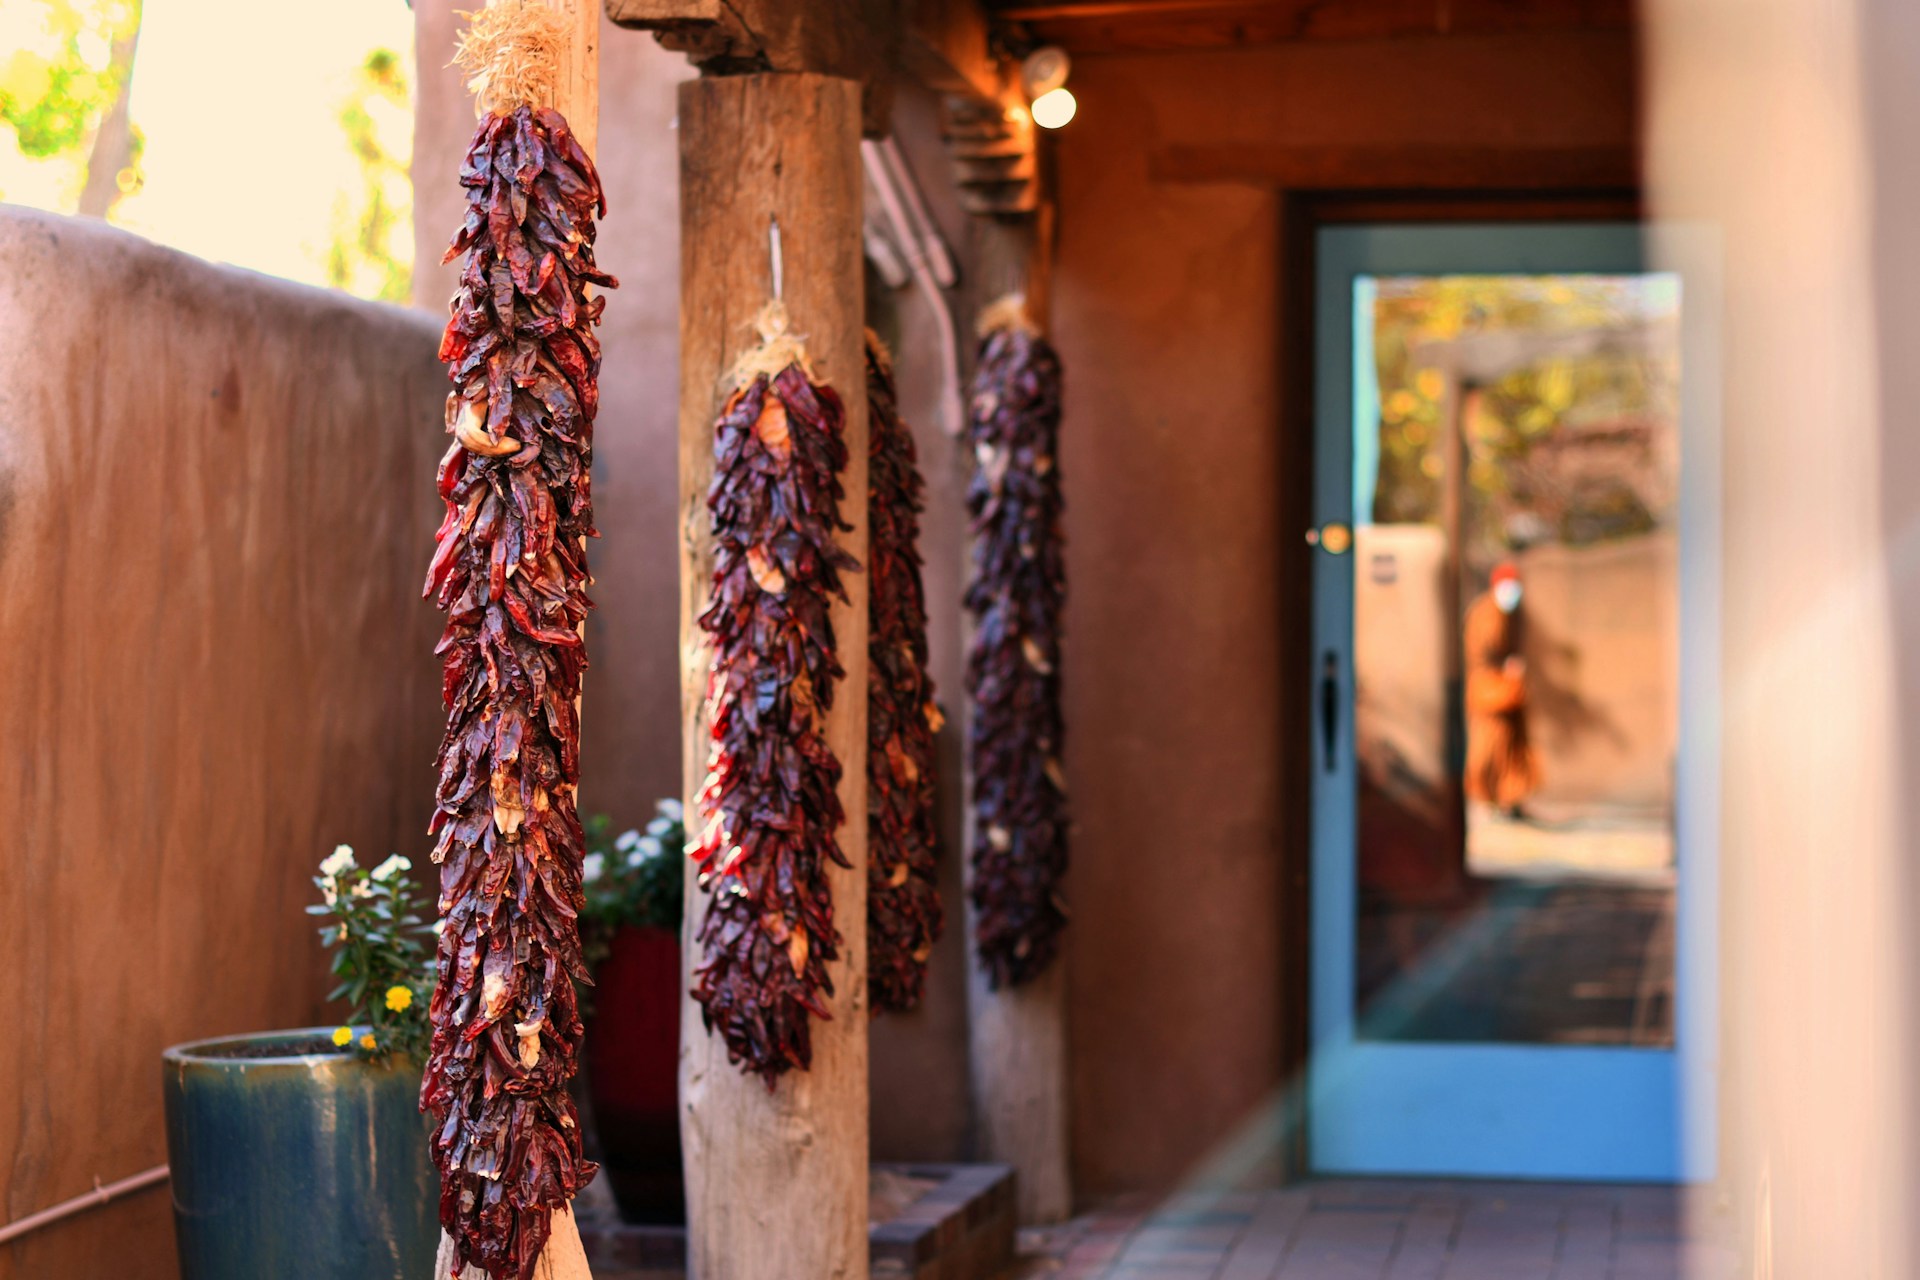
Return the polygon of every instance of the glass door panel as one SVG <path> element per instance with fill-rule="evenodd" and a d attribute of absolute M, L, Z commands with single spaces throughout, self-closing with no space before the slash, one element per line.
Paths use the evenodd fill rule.
<path fill-rule="evenodd" d="M 1709 880 L 1681 875 L 1681 788 L 1711 786 L 1702 733 L 1682 733 L 1686 581 L 1705 563 L 1686 537 L 1691 452 L 1684 427 L 1682 276 L 1645 270 L 1641 227 L 1618 225 L 1342 228 L 1321 233 L 1317 501 L 1323 530 L 1351 527 L 1350 536 L 1320 538 L 1315 573 L 1322 764 L 1315 790 L 1313 1160 L 1322 1170 L 1612 1178 L 1681 1177 L 1680 936 Z M 1696 827 L 1696 863 L 1711 862 L 1706 829 Z"/>

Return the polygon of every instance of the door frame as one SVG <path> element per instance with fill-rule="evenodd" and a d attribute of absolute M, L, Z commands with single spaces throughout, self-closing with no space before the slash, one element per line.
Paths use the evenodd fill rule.
<path fill-rule="evenodd" d="M 1312 526 L 1315 448 L 1315 300 L 1317 231 L 1325 226 L 1378 222 L 1433 223 L 1645 220 L 1641 190 L 1618 177 L 1633 167 L 1618 155 L 1595 165 L 1590 181 L 1574 175 L 1561 187 L 1542 190 L 1511 180 L 1515 157 L 1505 157 L 1482 173 L 1459 173 L 1460 185 L 1408 189 L 1401 166 L 1382 166 L 1379 187 L 1364 185 L 1365 174 L 1344 174 L 1342 187 L 1279 187 L 1281 291 L 1278 329 L 1280 386 L 1277 492 L 1281 665 L 1291 676 L 1281 682 L 1282 759 L 1280 856 L 1281 1070 L 1287 1085 L 1281 1125 L 1280 1173 L 1291 1180 L 1311 1173 L 1307 1134 L 1307 1079 L 1311 1054 L 1313 709 L 1311 699 L 1313 550 L 1302 536 Z"/>
<path fill-rule="evenodd" d="M 1317 1033 L 1308 1094 L 1328 1109 L 1309 1115 L 1309 1130 L 1328 1145 L 1310 1153 L 1317 1170 L 1696 1181 L 1712 1176 L 1716 1071 L 1714 970 L 1719 789 L 1719 417 L 1715 374 L 1718 246 L 1712 232 L 1699 227 L 1613 219 L 1581 225 L 1570 239 L 1539 220 L 1507 233 L 1486 222 L 1461 225 L 1391 223 L 1322 230 L 1318 235 L 1316 319 L 1335 328 L 1316 333 L 1316 371 L 1326 379 L 1317 409 L 1318 522 L 1358 519 L 1346 456 L 1353 425 L 1347 382 L 1362 375 L 1351 363 L 1353 278 L 1358 271 L 1381 274 L 1548 270 L 1674 272 L 1685 295 L 1680 316 L 1682 462 L 1677 527 L 1680 536 L 1679 669 L 1681 699 L 1674 820 L 1680 888 L 1675 985 L 1676 1044 L 1672 1049 L 1476 1044 L 1392 1045 L 1356 1035 L 1351 990 L 1353 756 L 1343 734 L 1342 769 L 1318 773 L 1314 800 L 1337 806 L 1316 836 L 1315 868 L 1336 878 L 1314 888 L 1319 936 L 1311 1015 Z M 1314 648 L 1350 647 L 1350 562 L 1315 555 Z M 1383 1119 L 1404 1105 L 1406 1126 Z M 1349 667 L 1340 680 L 1351 699 Z M 1566 1142 L 1544 1140 L 1549 1128 Z"/>

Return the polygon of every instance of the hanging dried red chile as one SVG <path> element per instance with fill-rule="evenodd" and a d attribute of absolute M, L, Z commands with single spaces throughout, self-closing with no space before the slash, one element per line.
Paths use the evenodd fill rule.
<path fill-rule="evenodd" d="M 833 388 L 813 382 L 799 341 L 786 332 L 785 311 L 775 302 L 761 318 L 762 346 L 744 359 L 715 427 L 715 469 L 708 497 L 715 547 L 710 603 L 698 621 L 713 645 L 707 702 L 711 739 L 707 776 L 698 798 L 700 884 L 711 897 L 698 932 L 702 953 L 693 991 L 708 1029 L 720 1031 L 732 1062 L 773 1084 L 783 1072 L 811 1065 L 810 1015 L 826 1018 L 833 987 L 825 963 L 839 956 L 827 864 L 849 866 L 835 835 L 846 818 L 836 790 L 843 769 L 826 741 L 825 718 L 844 671 L 836 655 L 830 613 L 833 598 L 847 599 L 840 575 L 860 567 L 838 544 L 848 451 L 843 434 L 843 405 Z"/>
<path fill-rule="evenodd" d="M 934 737 L 941 723 L 928 670 L 927 620 L 917 541 L 924 483 L 917 469 L 914 440 L 898 413 L 890 360 L 878 337 L 869 330 L 866 341 L 870 445 L 869 485 L 868 958 L 870 1008 L 874 1013 L 912 1009 L 920 1001 L 930 951 L 942 928 L 942 910 L 937 885 L 934 803 Z"/>
<path fill-rule="evenodd" d="M 976 623 L 966 674 L 972 712 L 968 735 L 975 823 L 971 899 L 976 909 L 975 944 L 982 966 L 995 989 L 1025 983 L 1040 974 L 1054 958 L 1067 919 L 1060 886 L 1067 866 L 1068 811 L 1061 755 L 1064 734 L 1060 680 L 1060 634 L 1065 592 L 1061 486 L 1056 451 L 1060 417 L 1061 365 L 1051 345 L 1034 329 L 1017 297 L 995 305 L 983 316 L 981 348 L 972 387 L 968 430 L 975 464 L 967 496 L 973 547 L 973 576 L 964 600 Z"/>
<path fill-rule="evenodd" d="M 455 439 L 440 466 L 438 489 L 447 506 L 424 592 L 450 615 L 440 644 L 447 726 L 438 757 L 434 860 L 441 866 L 439 980 L 430 1008 L 434 1033 L 421 1098 L 438 1123 L 431 1145 L 442 1179 L 440 1219 L 453 1245 L 454 1270 L 475 1265 L 497 1280 L 530 1280 L 549 1234 L 552 1216 L 592 1177 L 568 1087 L 582 1033 L 572 983 L 585 977 L 576 928 L 584 848 L 576 806 L 579 756 L 577 704 L 586 661 L 579 628 L 589 608 L 584 540 L 593 535 L 589 480 L 600 351 L 592 331 L 605 299 L 588 297 L 588 285 L 617 283 L 594 265 L 595 218 L 605 207 L 595 167 L 556 110 L 522 105 L 484 116 L 459 174 L 469 208 L 445 260 L 467 255 L 440 352 L 453 380 L 446 420 Z"/>

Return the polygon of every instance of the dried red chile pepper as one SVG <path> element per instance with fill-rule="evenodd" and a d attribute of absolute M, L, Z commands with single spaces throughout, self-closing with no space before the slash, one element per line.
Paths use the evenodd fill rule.
<path fill-rule="evenodd" d="M 830 601 L 847 598 L 840 575 L 860 567 L 835 541 L 841 530 L 842 473 L 848 462 L 841 400 L 830 387 L 812 383 L 781 319 L 765 327 L 774 350 L 791 350 L 791 358 L 771 358 L 729 396 L 716 424 L 715 469 L 707 500 L 716 544 L 711 600 L 699 620 L 714 648 L 707 700 L 711 740 L 707 777 L 697 801 L 703 825 L 697 848 L 701 886 L 712 896 L 698 933 L 703 953 L 693 988 L 708 1029 L 721 1032 L 731 1061 L 772 1085 L 783 1072 L 811 1065 L 810 1015 L 826 1018 L 833 987 L 825 964 L 839 955 L 827 863 L 849 866 L 835 835 L 845 816 L 836 790 L 842 769 L 826 742 L 824 720 L 843 669 L 835 653 Z"/>
<path fill-rule="evenodd" d="M 971 394 L 969 433 L 975 464 L 967 496 L 973 543 L 973 575 L 964 603 L 977 622 L 966 674 L 972 710 L 968 736 L 975 816 L 971 899 L 976 909 L 975 946 L 993 988 L 1025 983 L 1044 971 L 1055 955 L 1067 919 L 1060 886 L 1067 864 L 1068 810 L 1061 756 L 1064 735 L 1060 680 L 1060 635 L 1065 593 L 1062 496 L 1056 450 L 1060 417 L 1061 365 L 1051 345 L 1014 311 L 1004 308 L 983 338 Z"/>
<path fill-rule="evenodd" d="M 941 723 L 928 670 L 927 618 L 917 542 L 924 484 L 917 467 L 913 436 L 899 417 L 890 361 L 877 336 L 868 332 L 866 346 L 870 444 L 869 484 L 868 959 L 870 1009 L 875 1013 L 912 1009 L 921 999 L 928 957 L 943 925 L 937 882 L 934 800 L 934 737 Z"/>
<path fill-rule="evenodd" d="M 496 1280 L 529 1280 L 550 1232 L 550 1219 L 592 1176 L 568 1088 L 582 1032 L 572 982 L 587 977 L 577 939 L 584 837 L 576 809 L 579 692 L 586 658 L 578 629 L 588 610 L 584 539 L 593 535 L 589 477 L 600 351 L 592 330 L 605 303 L 586 288 L 616 282 L 593 265 L 594 220 L 605 206 L 595 168 L 557 111 L 525 107 L 484 117 L 460 171 L 468 212 L 444 260 L 468 254 L 440 352 L 455 387 L 448 400 L 448 427 L 456 439 L 440 465 L 438 489 L 447 506 L 424 592 L 450 615 L 440 643 L 447 728 L 439 753 L 434 860 L 441 865 L 439 982 L 430 1006 L 433 1034 L 421 1099 L 439 1123 L 431 1145 L 442 1177 L 440 1219 L 453 1243 L 455 1269 L 475 1264 Z"/>

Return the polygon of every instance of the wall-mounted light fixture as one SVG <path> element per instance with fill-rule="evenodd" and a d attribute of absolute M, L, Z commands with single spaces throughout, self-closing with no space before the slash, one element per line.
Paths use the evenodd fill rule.
<path fill-rule="evenodd" d="M 1043 128 L 1057 129 L 1067 124 L 1075 115 L 1077 104 L 1073 94 L 1064 86 L 1072 68 L 1070 58 L 1064 50 L 1056 46 L 1044 46 L 1030 53 L 1022 64 L 1022 82 L 1031 104 L 1031 114 L 1035 123 Z"/>

